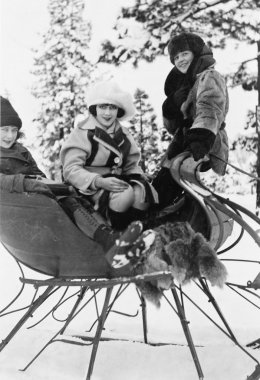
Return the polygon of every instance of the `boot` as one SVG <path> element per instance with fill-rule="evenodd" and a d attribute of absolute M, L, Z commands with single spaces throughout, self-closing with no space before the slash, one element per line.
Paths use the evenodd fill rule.
<path fill-rule="evenodd" d="M 148 212 L 147 210 L 143 210 L 132 207 L 128 210 L 129 215 L 129 219 L 132 221 L 139 220 L 143 222 L 146 218 L 148 216 Z"/>
<path fill-rule="evenodd" d="M 136 260 L 136 258 L 140 252 L 141 247 L 140 249 L 139 245 L 133 252 L 133 247 L 140 238 L 140 234 L 142 237 L 143 226 L 140 221 L 133 221 L 128 227 L 122 234 L 118 240 L 117 238 L 115 245 L 111 247 L 109 251 L 106 254 L 106 258 L 109 263 L 113 268 L 118 269 L 123 267 L 127 265 L 132 262 L 133 264 Z"/>
<path fill-rule="evenodd" d="M 118 212 L 113 210 L 109 208 L 108 210 L 108 214 L 112 227 L 116 229 L 117 230 L 121 231 L 125 230 L 133 219 L 130 218 L 130 216 L 129 211 L 123 212 Z"/>
<path fill-rule="evenodd" d="M 135 222 L 135 227 L 130 225 L 124 232 L 114 231 L 106 222 L 99 213 L 97 213 L 89 202 L 84 201 L 84 208 L 80 200 L 73 197 L 69 197 L 61 199 L 61 205 L 82 232 L 87 236 L 100 244 L 105 252 L 110 252 L 107 258 L 108 262 L 111 263 L 113 259 L 113 255 L 118 252 L 117 245 L 125 247 L 131 245 L 142 232 L 142 224 L 139 222 Z M 116 248 L 115 252 L 112 248 Z"/>
<path fill-rule="evenodd" d="M 78 199 L 72 197 L 68 197 L 61 200 L 61 204 L 66 213 L 68 214 L 82 232 L 87 236 L 93 240 L 97 241 L 102 247 L 106 253 L 115 243 L 116 239 L 118 239 L 121 233 L 113 231 L 111 227 L 107 225 L 105 220 L 95 211 L 90 203 L 84 202 L 84 208 Z"/>

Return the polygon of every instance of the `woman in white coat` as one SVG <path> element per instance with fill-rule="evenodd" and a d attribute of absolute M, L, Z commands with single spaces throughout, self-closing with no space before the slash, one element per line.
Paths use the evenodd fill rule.
<path fill-rule="evenodd" d="M 139 164 L 140 158 L 140 152 L 133 137 L 125 127 L 121 125 L 121 121 L 133 117 L 135 110 L 131 95 L 112 81 L 98 83 L 90 89 L 87 98 L 89 113 L 88 117 L 77 124 L 62 147 L 60 156 L 63 167 L 63 173 L 65 180 L 71 184 L 90 199 L 95 209 L 110 220 L 113 228 L 124 229 L 132 219 L 141 219 L 151 203 L 157 202 L 157 194 L 146 178 Z"/>

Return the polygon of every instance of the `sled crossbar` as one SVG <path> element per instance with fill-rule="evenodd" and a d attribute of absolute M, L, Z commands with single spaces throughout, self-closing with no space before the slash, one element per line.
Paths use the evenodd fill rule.
<path fill-rule="evenodd" d="M 95 279 L 91 280 L 85 279 L 87 280 L 81 279 L 83 280 L 65 279 L 53 278 L 46 280 L 37 280 L 24 278 L 20 278 L 20 282 L 27 284 L 32 284 L 36 287 L 47 286 L 47 285 L 58 286 L 82 286 L 96 289 L 99 288 L 104 288 L 113 286 L 121 284 L 137 283 L 141 281 L 148 281 L 157 280 L 168 277 L 172 278 L 172 275 L 170 271 L 161 271 L 152 273 L 133 276 L 128 277 L 124 277 L 109 279 L 99 279 L 101 280 Z"/>

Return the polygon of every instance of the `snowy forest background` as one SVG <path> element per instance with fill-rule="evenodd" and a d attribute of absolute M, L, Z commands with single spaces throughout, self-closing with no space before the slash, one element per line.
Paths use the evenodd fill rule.
<path fill-rule="evenodd" d="M 164 99 L 163 87 L 166 76 L 172 67 L 167 54 L 166 46 L 171 34 L 182 30 L 197 32 L 212 46 L 217 63 L 217 69 L 226 77 L 230 96 L 230 111 L 227 118 L 227 130 L 230 140 L 230 163 L 256 176 L 258 142 L 255 109 L 257 102 L 257 43 L 260 39 L 260 0 L 153 0 L 10 0 L 1 2 L 1 63 L 0 94 L 9 98 L 22 119 L 25 135 L 24 144 L 30 148 L 39 165 L 49 177 L 60 180 L 60 164 L 58 157 L 60 146 L 73 127 L 74 119 L 87 111 L 85 96 L 89 85 L 96 80 L 113 78 L 133 94 L 138 112 L 133 120 L 127 124 L 139 142 L 143 157 L 142 164 L 147 172 L 152 173 L 157 170 L 160 158 L 167 146 L 169 137 L 162 128 L 161 105 Z M 178 319 L 165 300 L 159 310 L 147 303 L 149 341 L 172 343 L 155 347 L 142 344 L 142 326 L 140 315 L 135 318 L 125 318 L 115 313 L 110 315 L 106 327 L 105 335 L 122 341 L 101 342 L 92 380 L 159 380 L 192 380 L 198 377 Z M 0 355 L 0 380 L 60 380 L 83 379 L 91 352 L 91 346 L 52 344 L 27 372 L 18 372 L 58 330 L 57 321 L 48 318 L 32 329 L 28 329 L 50 310 L 47 304 L 17 335 Z M 197 310 L 187 303 L 186 310 L 198 354 L 207 380 L 245 380 L 253 371 L 256 364 L 221 333 Z M 243 346 L 260 337 L 259 324 L 259 311 L 226 288 L 212 291 L 239 341 Z M 207 174 L 208 181 L 218 192 L 233 193 L 230 198 L 254 212 L 256 182 L 229 167 L 227 175 L 222 179 Z M 230 281 L 245 284 L 259 273 L 259 247 L 247 236 L 225 258 L 251 258 L 251 263 L 226 262 Z M 8 304 L 20 286 L 18 270 L 11 255 L 0 246 L 0 309 Z M 95 310 L 88 310 L 71 324 L 66 334 L 71 335 L 84 334 L 95 316 Z M 125 297 L 121 297 L 116 309 L 132 314 L 140 307 L 134 286 Z M 191 297 L 215 318 L 209 301 L 193 283 L 185 289 Z M 15 313 L 1 319 L 0 339 L 4 338 L 20 317 Z M 17 305 L 23 307 L 32 299 L 32 287 L 27 287 Z M 66 316 L 71 305 L 67 304 L 57 311 L 58 318 Z M 249 349 L 251 354 L 260 359 L 260 350 Z M 27 268 L 27 277 L 37 276 Z"/>
<path fill-rule="evenodd" d="M 26 134 L 25 142 L 33 151 L 37 161 L 47 175 L 56 180 L 61 180 L 61 169 L 58 157 L 61 145 L 73 127 L 75 118 L 87 111 L 85 96 L 89 85 L 97 80 L 113 78 L 133 94 L 138 112 L 133 120 L 127 123 L 139 144 L 142 152 L 142 166 L 151 175 L 159 168 L 160 159 L 168 144 L 170 137 L 162 127 L 161 104 L 164 98 L 163 89 L 164 81 L 171 67 L 167 54 L 167 43 L 171 35 L 183 31 L 191 31 L 200 34 L 213 49 L 217 62 L 217 68 L 226 77 L 229 89 L 232 115 L 238 113 L 243 102 L 247 104 L 247 108 L 243 107 L 245 114 L 241 113 L 239 123 L 235 120 L 227 118 L 227 129 L 230 139 L 230 162 L 251 174 L 257 174 L 257 132 L 255 114 L 255 107 L 257 103 L 257 42 L 259 38 L 259 1 L 210 0 L 205 2 L 194 0 L 174 1 L 144 0 L 116 0 L 111 2 L 86 0 L 39 0 L 36 5 L 28 0 L 22 3 L 25 8 L 21 13 L 21 17 L 31 15 L 32 27 L 40 20 L 37 38 L 30 48 L 31 65 L 26 68 L 30 75 L 24 89 L 33 98 L 30 113 L 22 107 L 22 99 L 18 97 L 21 78 L 14 84 L 14 75 L 15 64 L 22 63 L 22 55 L 13 61 L 3 55 L 3 69 L 11 65 L 13 80 L 2 79 L 2 94 L 10 98 L 23 120 Z M 256 183 L 246 176 L 241 180 L 241 175 L 229 166 L 227 175 L 221 179 L 211 175 L 207 177 L 215 191 L 232 192 L 243 194 L 255 192 Z M 17 35 L 8 26 L 11 21 L 3 17 L 2 42 L 4 51 L 8 44 L 9 33 L 17 41 Z M 15 7 L 17 1 L 13 0 L 2 6 L 2 15 L 13 9 L 15 21 L 21 18 Z M 40 16 L 43 12 L 45 22 L 41 25 Z M 28 51 L 29 41 L 23 41 Z M 26 27 L 24 19 L 19 22 Z"/>

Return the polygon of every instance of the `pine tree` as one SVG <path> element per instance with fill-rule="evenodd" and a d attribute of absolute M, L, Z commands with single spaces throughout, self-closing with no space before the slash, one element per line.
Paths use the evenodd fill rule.
<path fill-rule="evenodd" d="M 85 0 L 49 0 L 50 25 L 48 31 L 43 37 L 43 45 L 35 52 L 34 67 L 33 73 L 37 79 L 32 91 L 34 96 L 40 101 L 41 107 L 40 111 L 34 121 L 38 131 L 38 149 L 43 158 L 43 165 L 49 171 L 49 175 L 53 178 L 60 179 L 61 170 L 59 159 L 59 153 L 61 145 L 64 139 L 70 132 L 73 126 L 74 120 L 76 115 L 85 111 L 86 105 L 84 98 L 84 93 L 90 80 L 90 73 L 94 69 L 87 56 L 91 34 L 91 25 L 83 20 L 83 15 Z"/>
<path fill-rule="evenodd" d="M 111 63 L 118 65 L 127 61 L 131 62 L 136 66 L 140 60 L 145 60 L 151 63 L 157 56 L 167 54 L 167 45 L 170 37 L 183 31 L 197 33 L 202 36 L 209 45 L 218 48 L 225 48 L 227 40 L 233 39 L 240 41 L 245 41 L 250 44 L 254 43 L 259 39 L 260 15 L 259 0 L 209 0 L 204 1 L 192 0 L 177 0 L 173 1 L 165 0 L 135 0 L 134 4 L 127 7 L 123 7 L 114 28 L 117 33 L 117 39 L 112 41 L 106 39 L 103 43 L 103 50 L 100 57 L 100 61 Z M 137 36 L 137 30 L 141 30 Z"/>
<path fill-rule="evenodd" d="M 168 55 L 167 47 L 170 37 L 181 32 L 191 32 L 199 34 L 210 47 L 222 49 L 227 48 L 229 42 L 236 41 L 238 49 L 240 42 L 250 45 L 259 44 L 260 13 L 259 0 L 208 0 L 204 1 L 192 0 L 177 0 L 173 1 L 165 0 L 135 0 L 131 5 L 123 7 L 114 27 L 117 37 L 112 40 L 104 40 L 99 61 L 120 65 L 130 61 L 136 67 L 141 60 L 152 62 L 159 56 Z M 259 89 L 259 81 L 251 64 L 254 61 L 258 60 L 259 54 L 254 57 L 246 57 L 245 61 L 238 64 L 237 70 L 226 75 L 229 86 L 241 85 L 244 90 L 250 91 Z M 256 158 L 258 136 L 255 132 L 252 137 L 246 136 L 235 145 L 237 150 L 242 143 L 254 148 L 253 158 Z M 228 182 L 225 182 L 227 175 L 223 181 L 216 176 L 213 182 L 213 186 L 226 188 Z M 255 166 L 258 165 L 257 173 L 260 174 L 260 159 L 257 164 L 252 165 L 249 169 L 255 171 Z M 234 154 L 234 165 L 238 164 L 235 159 L 239 155 Z M 229 169 L 232 177 L 233 172 Z"/>
<path fill-rule="evenodd" d="M 158 131 L 158 126 L 156 121 L 156 117 L 154 110 L 149 101 L 148 95 L 141 89 L 137 88 L 134 95 L 134 102 L 137 112 L 135 116 L 129 121 L 130 125 L 129 129 L 134 137 L 140 148 L 141 152 L 141 160 L 140 164 L 145 173 L 153 175 L 158 166 L 161 158 L 166 149 L 168 143 L 166 143 L 162 140 L 160 131 Z M 165 137 L 164 140 L 168 138 Z"/>

